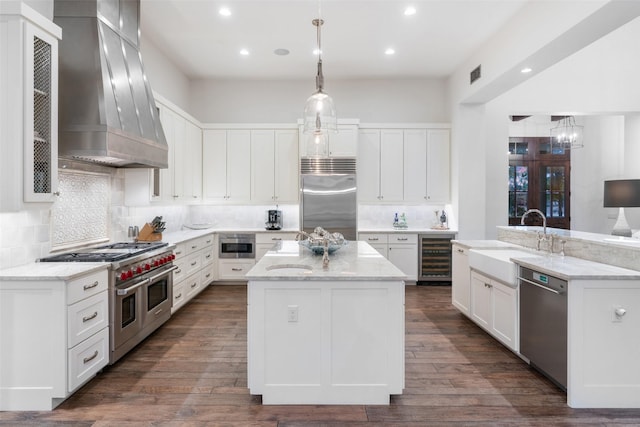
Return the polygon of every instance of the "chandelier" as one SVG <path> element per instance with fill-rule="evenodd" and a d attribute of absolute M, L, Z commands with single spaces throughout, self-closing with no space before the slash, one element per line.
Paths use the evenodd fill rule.
<path fill-rule="evenodd" d="M 550 130 L 551 142 L 552 147 L 556 147 L 564 149 L 575 149 L 584 147 L 583 136 L 583 126 L 576 125 L 574 116 L 566 116 L 561 119 L 555 127 Z"/>
<path fill-rule="evenodd" d="M 312 24 L 317 28 L 317 47 L 318 57 L 316 81 L 316 91 L 307 99 L 304 110 L 304 125 L 303 132 L 306 134 L 313 134 L 313 140 L 317 142 L 320 140 L 326 140 L 326 135 L 328 131 L 337 132 L 337 120 L 335 107 L 332 98 L 323 91 L 324 85 L 324 79 L 322 71 L 321 27 L 325 22 L 320 18 L 312 20 Z"/>

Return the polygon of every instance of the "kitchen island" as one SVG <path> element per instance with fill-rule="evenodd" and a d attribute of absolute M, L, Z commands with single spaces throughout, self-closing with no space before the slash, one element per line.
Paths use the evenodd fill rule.
<path fill-rule="evenodd" d="M 248 284 L 248 385 L 251 394 L 262 395 L 262 404 L 388 404 L 391 394 L 401 394 L 404 387 L 404 274 L 368 244 L 364 242 L 350 242 L 332 255 L 327 268 L 323 268 L 322 256 L 314 254 L 294 241 L 282 241 L 266 254 L 246 276 Z"/>

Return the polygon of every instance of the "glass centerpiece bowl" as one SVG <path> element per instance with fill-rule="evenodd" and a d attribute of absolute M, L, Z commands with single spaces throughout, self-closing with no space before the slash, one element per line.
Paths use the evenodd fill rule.
<path fill-rule="evenodd" d="M 316 227 L 313 233 L 307 233 L 303 231 L 299 232 L 296 238 L 300 246 L 302 246 L 308 249 L 317 255 L 323 255 L 326 247 L 328 254 L 332 254 L 349 243 L 348 242 L 341 233 L 331 233 L 325 230 L 321 227 Z"/>

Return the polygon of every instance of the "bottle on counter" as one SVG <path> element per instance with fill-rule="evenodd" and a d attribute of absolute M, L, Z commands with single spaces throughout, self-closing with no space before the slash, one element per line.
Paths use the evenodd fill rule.
<path fill-rule="evenodd" d="M 440 216 L 440 222 L 443 227 L 446 226 L 447 221 L 447 217 L 445 212 L 443 209 L 442 212 Z"/>
<path fill-rule="evenodd" d="M 393 226 L 397 226 L 399 221 L 398 217 L 398 213 L 395 213 L 393 224 Z"/>

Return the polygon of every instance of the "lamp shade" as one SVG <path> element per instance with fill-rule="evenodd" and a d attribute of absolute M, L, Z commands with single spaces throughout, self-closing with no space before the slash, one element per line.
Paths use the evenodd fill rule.
<path fill-rule="evenodd" d="M 610 180 L 604 182 L 604 198 L 603 207 L 640 207 L 640 179 L 630 179 L 626 180 Z"/>
<path fill-rule="evenodd" d="M 319 90 L 307 99 L 304 110 L 304 126 L 303 133 L 313 133 L 322 132 L 326 133 L 328 131 L 337 132 L 337 120 L 336 111 L 333 100 L 330 96 Z"/>

